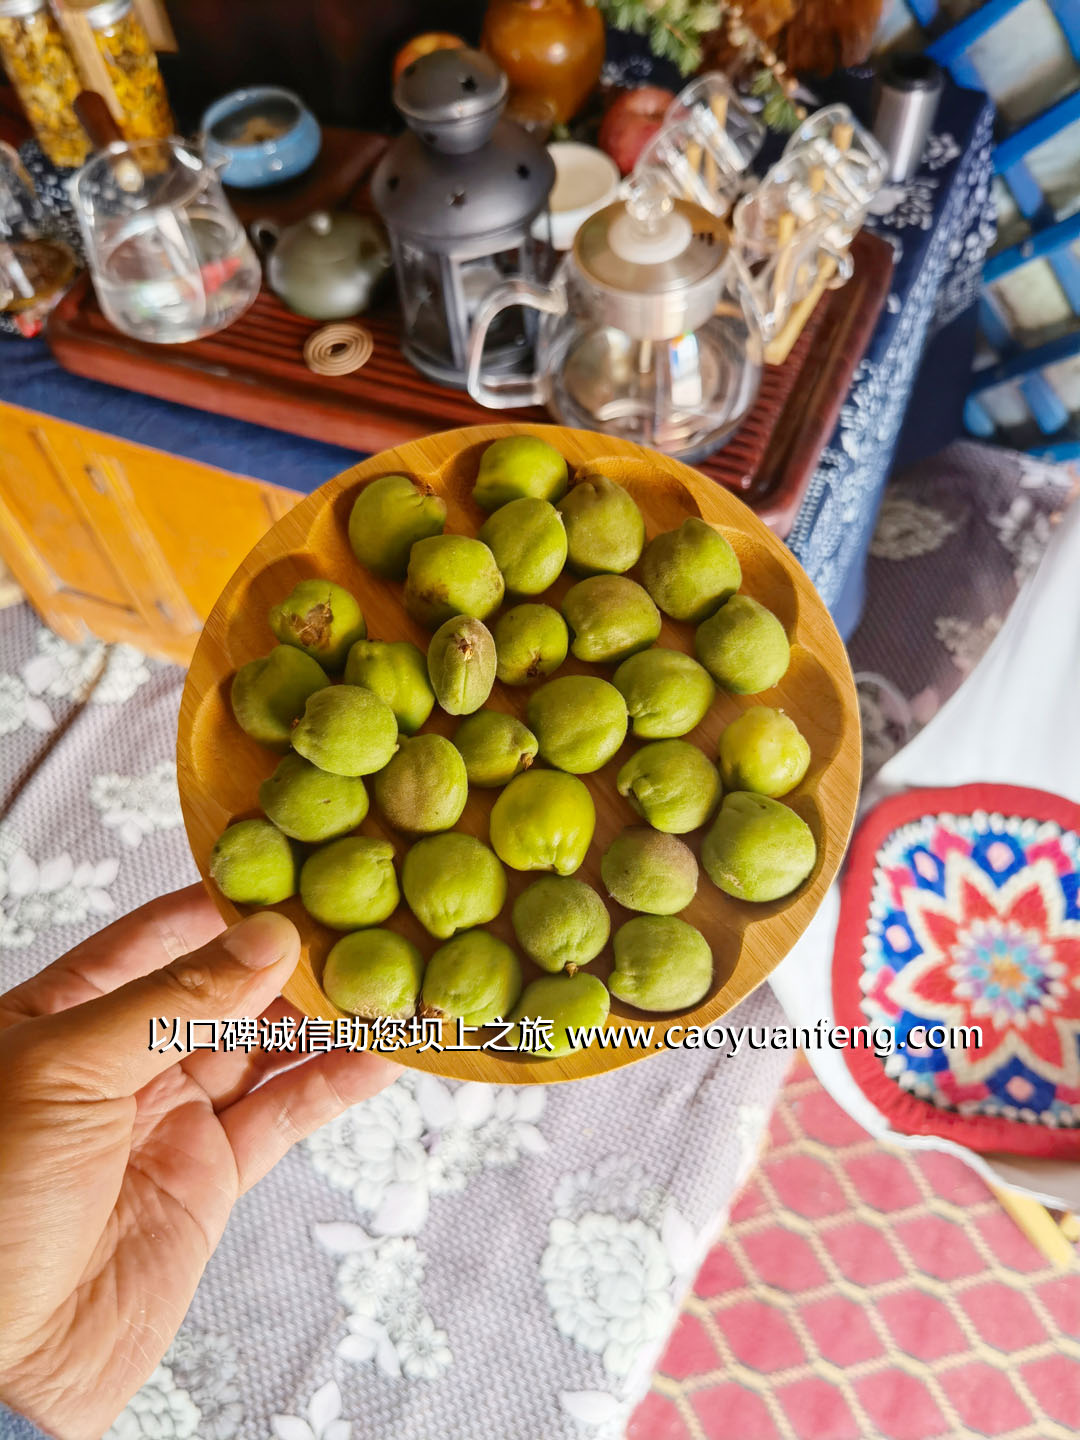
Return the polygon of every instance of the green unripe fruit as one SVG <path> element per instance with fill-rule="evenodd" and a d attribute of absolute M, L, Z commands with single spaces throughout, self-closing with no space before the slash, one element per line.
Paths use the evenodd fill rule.
<path fill-rule="evenodd" d="M 210 876 L 226 898 L 237 904 L 273 905 L 295 894 L 297 883 L 297 858 L 293 844 L 267 819 L 251 819 L 234 823 L 225 830 L 213 847 L 209 863 Z"/>
<path fill-rule="evenodd" d="M 502 438 L 489 444 L 481 456 L 473 497 L 477 504 L 486 511 L 492 511 L 521 497 L 532 497 L 551 502 L 557 501 L 566 492 L 568 480 L 566 461 L 558 451 L 537 437 L 521 434 Z"/>
<path fill-rule="evenodd" d="M 429 681 L 426 657 L 413 643 L 405 641 L 382 641 L 365 639 L 354 644 L 349 651 L 343 677 L 346 684 L 367 688 L 388 704 L 393 712 L 400 731 L 407 735 L 415 733 L 428 718 L 435 704 L 435 697 Z"/>
<path fill-rule="evenodd" d="M 446 621 L 433 635 L 428 652 L 428 671 L 433 690 L 443 711 L 452 715 L 467 715 L 480 708 L 488 698 L 494 683 L 496 670 L 496 652 L 492 634 L 481 621 L 464 615 L 458 615 Z"/>
<path fill-rule="evenodd" d="M 616 931 L 613 942 L 615 965 L 608 982 L 611 994 L 635 1008 L 653 1012 L 668 1012 L 686 1009 L 699 1003 L 707 994 L 712 984 L 713 958 L 709 945 L 700 931 L 676 916 L 641 915 L 627 922 Z"/>
<path fill-rule="evenodd" d="M 423 1014 L 430 1017 L 462 1020 L 467 1026 L 483 1026 L 508 1017 L 521 993 L 521 971 L 517 956 L 509 945 L 482 929 L 471 929 L 455 936 L 437 949 L 429 959 L 424 975 L 421 997 Z"/>
<path fill-rule="evenodd" d="M 300 875 L 300 893 L 304 906 L 313 918 L 331 928 L 346 931 L 379 924 L 390 916 L 397 907 L 400 896 L 393 860 L 393 848 L 388 842 L 363 836 L 351 836 L 336 840 L 313 852 L 303 864 Z"/>
<path fill-rule="evenodd" d="M 630 569 L 641 555 L 645 537 L 644 520 L 634 500 L 622 486 L 601 474 L 577 482 L 558 506 L 566 526 L 569 564 L 579 574 L 622 573 Z"/>
<path fill-rule="evenodd" d="M 269 610 L 269 621 L 272 631 L 281 643 L 296 647 L 330 671 L 340 670 L 352 644 L 366 635 L 365 620 L 354 597 L 341 586 L 327 580 L 307 580 L 299 583 L 287 598 Z"/>
<path fill-rule="evenodd" d="M 358 826 L 368 813 L 368 796 L 362 779 L 332 774 L 318 768 L 296 753 L 284 756 L 273 773 L 259 787 L 259 803 L 270 820 L 287 835 L 300 842 L 315 843 L 344 835 Z"/>
<path fill-rule="evenodd" d="M 737 591 L 742 581 L 740 562 L 728 541 L 710 525 L 698 517 L 689 517 L 678 528 L 658 535 L 646 546 L 642 559 L 642 582 L 661 610 L 676 620 L 700 622 Z"/>
<path fill-rule="evenodd" d="M 715 698 L 715 686 L 707 671 L 691 657 L 679 651 L 659 647 L 642 651 L 621 662 L 611 681 L 624 697 L 634 735 L 646 739 L 668 739 L 686 734 L 703 720 Z"/>
<path fill-rule="evenodd" d="M 402 886 L 408 906 L 427 931 L 438 939 L 447 939 L 457 931 L 488 923 L 498 915 L 505 901 L 507 888 L 506 876 L 501 863 L 490 848 L 474 837 L 457 832 L 446 832 L 419 840 L 406 854 L 402 874 Z"/>
<path fill-rule="evenodd" d="M 513 779 L 497 798 L 490 814 L 489 829 L 492 846 L 501 860 L 516 870 L 554 870 L 561 875 L 569 875 L 579 868 L 584 859 L 595 830 L 595 806 L 587 787 L 575 776 L 554 771 L 533 769 Z"/>
<path fill-rule="evenodd" d="M 607 942 L 610 932 L 610 915 L 602 899 L 589 884 L 574 878 L 551 875 L 536 880 L 519 894 L 512 907 L 512 921 L 515 934 L 525 953 L 544 970 L 551 972 L 584 966 L 596 957 Z"/>
<path fill-rule="evenodd" d="M 642 587 L 621 575 L 597 575 L 578 582 L 564 596 L 562 611 L 573 633 L 572 653 L 581 660 L 594 663 L 615 663 L 653 644 L 660 632 L 661 617 L 654 603 Z"/>
<path fill-rule="evenodd" d="M 522 685 L 548 676 L 561 666 L 567 657 L 569 638 L 566 624 L 559 612 L 547 605 L 526 603 L 512 607 L 500 615 L 494 624 L 493 631 L 497 655 L 497 678 L 504 684 Z"/>
<path fill-rule="evenodd" d="M 719 801 L 721 790 L 718 771 L 696 745 L 678 739 L 653 742 L 643 747 L 627 760 L 617 773 L 617 788 L 654 829 L 668 834 L 684 834 L 703 825 Z"/>
<path fill-rule="evenodd" d="M 511 501 L 494 512 L 480 529 L 478 538 L 489 547 L 503 576 L 507 589 L 517 594 L 536 595 L 544 591 L 559 577 L 567 557 L 567 544 L 564 524 L 558 511 L 545 500 L 525 498 Z"/>
<path fill-rule="evenodd" d="M 551 765 L 574 774 L 590 773 L 600 768 L 615 755 L 625 739 L 627 724 L 626 703 L 614 686 L 597 677 L 573 675 L 549 681 L 529 698 L 526 721 L 538 740 L 540 756 Z"/>
<path fill-rule="evenodd" d="M 356 776 L 374 773 L 385 766 L 397 747 L 397 724 L 390 706 L 367 689 L 346 685 L 336 685 L 315 692 L 308 700 L 302 717 L 293 731 L 292 741 L 295 751 L 321 769 L 337 775 Z"/>
<path fill-rule="evenodd" d="M 698 626 L 695 636 L 695 651 L 700 661 L 723 689 L 735 694 L 754 694 L 767 689 L 779 682 L 787 670 L 790 658 L 789 642 L 782 625 L 773 613 L 749 596 L 738 594 L 727 601 L 710 617 Z"/>
<path fill-rule="evenodd" d="M 610 999 L 607 988 L 599 978 L 583 970 L 573 974 L 546 975 L 531 982 L 524 991 L 512 1017 L 517 1022 L 527 1017 L 549 1021 L 551 1028 L 547 1033 L 550 1048 L 541 1041 L 537 1031 L 537 1044 L 533 1052 L 537 1058 L 553 1058 L 577 1052 L 571 1044 L 567 1032 L 568 1027 L 579 1029 L 602 1026 L 606 1021 L 610 1010 Z M 508 1038 L 509 1043 L 519 1044 L 521 1031 L 515 1031 Z"/>
<path fill-rule="evenodd" d="M 780 710 L 763 706 L 752 706 L 727 726 L 720 736 L 718 751 L 723 782 L 726 789 L 748 791 L 775 798 L 790 792 L 805 777 L 811 758 L 810 747 L 794 722 Z"/>
<path fill-rule="evenodd" d="M 404 591 L 404 601 L 407 612 L 420 623 L 433 630 L 457 615 L 465 615 L 484 620 L 498 610 L 506 586 L 490 549 L 479 540 L 459 535 L 438 535 L 415 542 L 410 553 Z"/>
<path fill-rule="evenodd" d="M 514 716 L 494 710 L 482 709 L 462 720 L 455 731 L 453 742 L 464 762 L 469 784 L 482 788 L 492 788 L 504 785 L 531 766 L 537 752 L 537 738 Z"/>
<path fill-rule="evenodd" d="M 730 896 L 748 901 L 765 902 L 782 898 L 797 889 L 813 870 L 816 860 L 816 844 L 810 828 L 794 811 L 773 799 L 745 792 L 735 792 L 725 797 L 718 815 L 702 845 L 702 863 L 713 883 Z"/>
<path fill-rule="evenodd" d="M 631 827 L 623 830 L 609 846 L 602 857 L 601 873 L 604 883 L 613 899 L 626 908 L 657 915 L 671 915 L 686 908 L 695 896 L 698 878 L 698 865 L 693 853 L 685 843 L 670 835 L 645 827 Z"/>
<path fill-rule="evenodd" d="M 388 821 L 398 829 L 413 833 L 431 833 L 450 829 L 459 819 L 467 800 L 468 782 L 465 765 L 455 746 L 443 736 L 431 733 L 403 740 L 397 752 L 375 779 L 375 795 L 379 808 Z"/>
<path fill-rule="evenodd" d="M 400 934 L 386 929 L 368 928 L 345 935 L 331 948 L 324 965 L 322 988 L 328 999 L 341 1010 L 368 1018 L 384 1017 L 403 1021 L 414 1015 L 424 967 L 423 958 L 418 948 Z"/>
<path fill-rule="evenodd" d="M 441 534 L 446 520 L 446 505 L 440 496 L 403 475 L 390 475 L 370 482 L 360 492 L 352 507 L 348 527 L 349 542 L 357 559 L 375 574 L 383 578 L 400 579 L 404 576 L 412 546 L 418 540 Z"/>
<path fill-rule="evenodd" d="M 279 645 L 265 657 L 250 662 L 239 669 L 232 682 L 230 698 L 234 716 L 246 734 L 268 748 L 283 751 L 290 745 L 294 725 L 303 713 L 307 700 L 315 691 L 329 686 L 330 682 L 321 666 L 303 651 L 287 645 Z"/>

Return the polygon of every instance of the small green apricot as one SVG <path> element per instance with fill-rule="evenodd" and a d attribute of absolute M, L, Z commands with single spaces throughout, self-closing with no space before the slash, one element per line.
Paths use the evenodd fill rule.
<path fill-rule="evenodd" d="M 453 743 L 463 759 L 469 784 L 482 788 L 493 788 L 503 786 L 532 765 L 538 749 L 536 737 L 514 716 L 500 711 L 481 709 L 460 721 L 453 737 Z"/>
<path fill-rule="evenodd" d="M 760 903 L 782 898 L 796 890 L 810 874 L 816 861 L 816 844 L 810 828 L 792 809 L 771 798 L 746 792 L 734 792 L 724 797 L 719 813 L 702 846 L 702 864 L 717 888 L 736 898 Z"/>
<path fill-rule="evenodd" d="M 415 733 L 427 720 L 435 704 L 435 696 L 429 681 L 426 656 L 417 646 L 407 641 L 385 641 L 365 639 L 354 643 L 348 654 L 343 677 L 346 684 L 360 686 L 371 691 L 388 704 L 394 713 L 400 731 L 407 735 Z"/>
<path fill-rule="evenodd" d="M 337 775 L 356 776 L 374 773 L 384 767 L 397 747 L 397 723 L 387 703 L 365 688 L 341 684 L 317 691 L 309 698 L 302 717 L 293 731 L 292 741 L 295 751 L 321 769 Z"/>
<path fill-rule="evenodd" d="M 564 523 L 558 511 L 544 499 L 523 498 L 511 501 L 494 512 L 480 529 L 478 537 L 491 549 L 509 591 L 524 595 L 537 595 L 547 589 L 560 575 L 567 556 L 567 544 Z"/>
<path fill-rule="evenodd" d="M 527 433 L 502 438 L 490 443 L 482 454 L 472 497 L 480 507 L 490 512 L 521 497 L 532 497 L 551 502 L 558 501 L 567 489 L 568 477 L 567 464 L 563 456 L 545 441 Z"/>
<path fill-rule="evenodd" d="M 530 697 L 527 707 L 527 723 L 537 738 L 541 758 L 557 768 L 576 774 L 590 773 L 600 768 L 615 755 L 625 739 L 627 724 L 626 704 L 620 693 L 606 681 L 594 676 L 570 675 L 548 681 Z"/>
<path fill-rule="evenodd" d="M 432 687 L 442 709 L 450 715 L 470 714 L 482 706 L 490 694 L 496 675 L 496 653 L 494 639 L 482 621 L 465 615 L 458 615 L 447 620 L 433 635 L 428 652 L 428 671 Z"/>
<path fill-rule="evenodd" d="M 512 907 L 512 923 L 517 940 L 526 954 L 545 971 L 553 972 L 585 966 L 598 955 L 607 942 L 610 932 L 610 916 L 604 901 L 588 883 L 572 877 L 549 875 L 537 879 L 519 894 Z"/>
<path fill-rule="evenodd" d="M 273 773 L 259 787 L 259 803 L 270 820 L 287 835 L 298 841 L 312 843 L 328 840 L 346 834 L 360 824 L 368 812 L 368 797 L 362 778 L 336 775 L 322 770 L 294 752 L 283 757 Z"/>
<path fill-rule="evenodd" d="M 649 646 L 658 638 L 661 626 L 660 613 L 647 592 L 639 585 L 624 576 L 604 574 L 587 578 L 570 587 L 563 599 L 562 612 L 573 633 L 572 653 L 581 660 L 594 663 L 616 663 Z"/>
<path fill-rule="evenodd" d="M 790 658 L 790 646 L 782 624 L 772 612 L 748 595 L 735 594 L 698 627 L 695 633 L 695 651 L 698 658 L 722 688 L 734 694 L 756 694 L 778 683 L 787 670 Z"/>
<path fill-rule="evenodd" d="M 422 1013 L 430 1017 L 461 1020 L 468 1026 L 483 1026 L 508 1017 L 521 992 L 522 980 L 519 960 L 510 946 L 484 929 L 474 928 L 458 934 L 437 949 L 430 958 L 424 975 L 421 995 Z"/>
<path fill-rule="evenodd" d="M 608 982 L 611 994 L 635 1008 L 653 1012 L 668 1012 L 685 1009 L 697 1004 L 705 997 L 712 983 L 713 957 L 709 946 L 701 932 L 680 918 L 670 915 L 642 915 L 629 920 L 616 931 L 613 942 L 615 965 Z"/>
<path fill-rule="evenodd" d="M 582 865 L 595 829 L 595 806 L 587 787 L 575 776 L 558 771 L 532 769 L 512 780 L 495 800 L 489 819 L 490 840 L 496 853 L 503 862 L 517 870 L 554 870 L 563 875 L 571 874 Z"/>
<path fill-rule="evenodd" d="M 267 819 L 248 819 L 231 824 L 217 840 L 211 853 L 209 867 L 211 877 L 226 898 L 237 904 L 268 906 L 283 901 L 295 893 L 297 886 L 297 852 L 287 837 Z"/>
<path fill-rule="evenodd" d="M 270 626 L 280 643 L 297 647 L 330 671 L 340 670 L 351 645 L 367 635 L 364 617 L 354 597 L 340 585 L 326 580 L 307 580 L 299 583 L 283 601 L 271 608 L 269 615 Z"/>
<path fill-rule="evenodd" d="M 384 1017 L 395 1020 L 406 1020 L 414 1014 L 422 980 L 424 964 L 420 950 L 403 936 L 389 929 L 367 928 L 344 935 L 330 950 L 325 962 L 322 979 L 322 988 L 328 999 L 341 1010 L 368 1018 Z"/>
<path fill-rule="evenodd" d="M 439 734 L 427 733 L 402 740 L 397 752 L 375 778 L 376 803 L 388 821 L 398 829 L 413 833 L 432 833 L 450 829 L 460 817 L 468 797 L 468 779 L 465 765 L 459 752 L 449 740 Z"/>
<path fill-rule="evenodd" d="M 506 901 L 507 881 L 502 864 L 491 849 L 473 836 L 451 831 L 427 837 L 414 844 L 405 855 L 402 874 L 402 886 L 406 901 L 415 916 L 436 939 L 447 939 L 457 931 L 488 923 L 498 915 Z"/>
<path fill-rule="evenodd" d="M 290 745 L 293 728 L 303 712 L 308 699 L 315 691 L 329 686 L 330 681 L 320 665 L 303 651 L 288 645 L 278 645 L 267 656 L 247 663 L 238 670 L 232 682 L 230 697 L 234 716 L 245 733 L 262 745 L 283 752 Z"/>
<path fill-rule="evenodd" d="M 444 528 L 447 510 L 443 499 L 427 487 L 403 475 L 389 475 L 369 482 L 359 493 L 352 507 L 348 527 L 349 542 L 357 559 L 376 575 L 384 578 L 401 579 L 405 573 L 411 548 L 416 541 L 441 534 Z"/>
<path fill-rule="evenodd" d="M 670 915 L 685 909 L 695 897 L 698 879 L 698 863 L 689 847 L 676 837 L 645 827 L 627 827 L 609 846 L 601 859 L 601 875 L 611 897 L 626 908 L 658 915 Z"/>
<path fill-rule="evenodd" d="M 303 864 L 300 875 L 300 893 L 304 906 L 313 918 L 331 928 L 346 931 L 379 924 L 390 916 L 398 905 L 400 896 L 393 860 L 394 850 L 388 842 L 364 836 L 349 836 L 331 842 L 314 851 Z"/>
<path fill-rule="evenodd" d="M 524 603 L 504 611 L 494 623 L 493 632 L 497 656 L 497 677 L 503 684 L 522 685 L 547 677 L 560 667 L 567 657 L 569 640 L 567 626 L 559 612 L 548 605 Z"/>

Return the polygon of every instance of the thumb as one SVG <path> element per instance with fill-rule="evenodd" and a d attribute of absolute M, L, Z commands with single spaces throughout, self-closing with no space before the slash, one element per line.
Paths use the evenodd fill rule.
<path fill-rule="evenodd" d="M 300 951 L 299 934 L 290 919 L 274 911 L 262 911 L 248 917 L 201 948 L 107 994 L 57 1014 L 30 1022 L 35 1040 L 48 1046 L 52 1056 L 50 1073 L 103 1099 L 131 1095 L 188 1053 L 173 1047 L 163 1052 L 150 1049 L 150 1019 L 179 1020 L 178 1039 L 184 1044 L 188 1021 L 206 1021 L 258 1015 L 277 996 L 297 965 Z"/>

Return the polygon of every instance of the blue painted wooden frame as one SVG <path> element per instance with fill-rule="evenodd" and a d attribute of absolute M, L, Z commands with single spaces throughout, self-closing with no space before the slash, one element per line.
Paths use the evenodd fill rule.
<path fill-rule="evenodd" d="M 1016 381 L 1036 423 L 1043 434 L 1055 435 L 1069 423 L 1071 417 L 1062 400 L 1044 374 L 1046 367 L 1080 356 L 1080 331 L 1062 336 L 1039 347 L 1024 351 L 978 373 L 968 397 L 964 420 L 975 434 L 993 433 L 993 425 L 978 398 L 1004 382 Z"/>

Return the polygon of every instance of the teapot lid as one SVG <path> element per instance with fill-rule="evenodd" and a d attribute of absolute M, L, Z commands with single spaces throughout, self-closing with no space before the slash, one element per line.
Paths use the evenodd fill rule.
<path fill-rule="evenodd" d="M 316 211 L 286 229 L 275 248 L 280 262 L 300 264 L 336 265 L 343 262 L 356 263 L 365 244 L 377 249 L 379 240 L 377 224 L 371 218 L 349 213 Z"/>
<path fill-rule="evenodd" d="M 647 174 L 633 177 L 627 187 L 627 200 L 613 203 L 583 222 L 574 240 L 573 254 L 582 278 L 606 290 L 637 295 L 675 295 L 714 280 L 726 257 L 728 247 L 725 229 L 712 214 L 690 202 L 675 198 L 657 178 Z"/>

